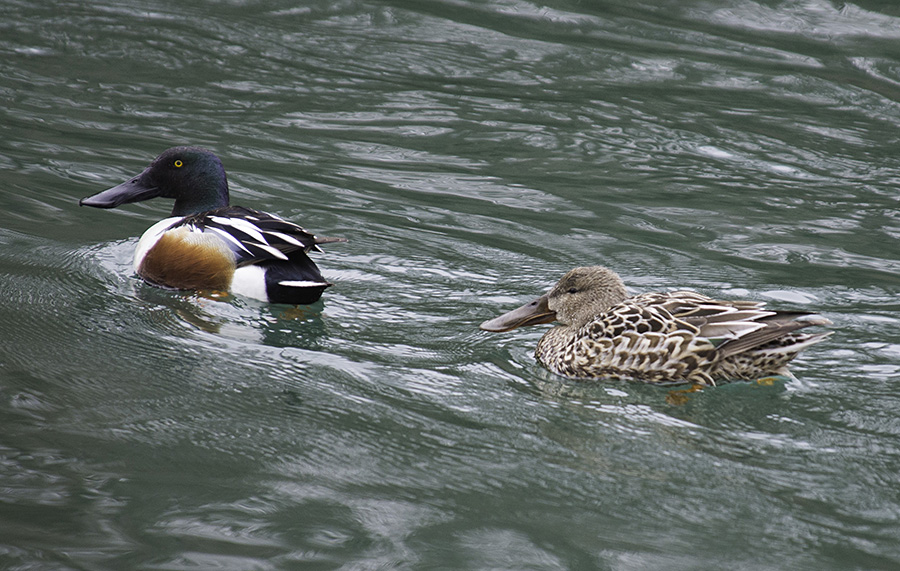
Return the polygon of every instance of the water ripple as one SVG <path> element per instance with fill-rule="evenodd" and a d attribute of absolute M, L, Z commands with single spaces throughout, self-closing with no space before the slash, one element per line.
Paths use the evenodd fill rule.
<path fill-rule="evenodd" d="M 0 557 L 22 567 L 188 567 L 593 568 L 746 567 L 886 568 L 896 564 L 898 446 L 893 385 L 898 378 L 897 295 L 897 115 L 896 10 L 871 2 L 710 3 L 449 1 L 175 4 L 144 2 L 40 5 L 7 0 L 0 51 L 2 205 L 0 306 L 4 342 L 0 357 L 0 484 L 8 493 L 0 524 L 14 534 L 0 543 Z M 536 296 L 572 266 L 595 263 L 613 266 L 635 292 L 688 287 L 716 297 L 760 299 L 777 308 L 823 311 L 836 333 L 795 361 L 798 379 L 769 386 L 742 383 L 671 398 L 670 390 L 624 382 L 574 383 L 552 376 L 532 358 L 542 328 L 490 335 L 476 325 Z M 77 208 L 78 198 L 123 181 L 164 148 L 181 142 L 209 146 L 225 160 L 234 202 L 278 213 L 321 234 L 348 237 L 315 258 L 334 287 L 314 306 L 297 309 L 151 288 L 132 275 L 131 258 L 136 237 L 171 208 L 159 201 L 107 211 Z"/>

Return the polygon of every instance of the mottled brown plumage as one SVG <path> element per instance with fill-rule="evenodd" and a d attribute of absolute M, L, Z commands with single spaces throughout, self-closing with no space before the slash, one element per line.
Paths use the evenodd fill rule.
<path fill-rule="evenodd" d="M 803 327 L 831 324 L 828 320 L 812 313 L 767 310 L 761 302 L 715 300 L 694 292 L 684 291 L 643 294 L 629 298 L 619 276 L 604 266 L 577 268 L 569 272 L 545 295 L 530 303 L 481 325 L 486 331 L 505 331 L 521 326 L 558 321 L 560 325 L 551 329 L 539 341 L 535 354 L 537 359 L 556 374 L 578 378 L 627 378 L 657 384 L 690 383 L 709 385 L 736 380 L 753 380 L 776 375 L 790 375 L 786 366 L 800 351 L 828 336 L 831 332 L 810 335 L 795 332 Z"/>

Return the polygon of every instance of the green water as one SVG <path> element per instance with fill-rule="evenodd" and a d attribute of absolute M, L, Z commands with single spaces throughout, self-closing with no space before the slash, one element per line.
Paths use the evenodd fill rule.
<path fill-rule="evenodd" d="M 0 569 L 883 569 L 900 567 L 900 255 L 899 251 L 900 9 L 890 2 L 769 1 L 433 2 L 40 2 L 0 0 L 0 208 Z M 761 299 L 776 307 L 820 311 L 834 322 L 835 334 L 795 361 L 796 380 L 772 385 L 734 384 L 670 399 L 671 389 L 620 382 L 573 384 L 545 372 L 531 358 L 542 328 L 490 335 L 477 325 L 538 295 L 572 266 L 599 263 L 615 268 L 635 292 L 687 287 L 716 297 Z M 123 181 L 176 143 L 208 146 L 223 158 L 235 202 L 287 217 L 322 235 L 347 237 L 315 258 L 333 286 L 318 304 L 298 309 L 235 298 L 218 300 L 149 288 L 132 274 L 131 255 L 139 235 L 172 208 L 164 199 L 105 211 L 77 207 L 78 199 Z"/>

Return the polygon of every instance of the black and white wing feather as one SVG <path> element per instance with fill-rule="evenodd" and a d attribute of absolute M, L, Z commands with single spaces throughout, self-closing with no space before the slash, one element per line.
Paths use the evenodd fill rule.
<path fill-rule="evenodd" d="M 188 225 L 205 232 L 210 232 L 220 237 L 234 253 L 238 267 L 270 260 L 287 261 L 293 252 L 302 251 L 304 254 L 312 250 L 319 251 L 318 244 L 347 241 L 342 238 L 319 238 L 298 225 L 273 215 L 252 209 L 236 206 L 229 206 L 184 218 L 178 225 Z"/>

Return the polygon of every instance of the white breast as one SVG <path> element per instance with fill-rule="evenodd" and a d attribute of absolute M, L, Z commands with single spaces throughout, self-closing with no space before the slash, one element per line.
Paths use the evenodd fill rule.
<path fill-rule="evenodd" d="M 141 237 L 135 251 L 133 265 L 135 272 L 137 272 L 141 262 L 150 250 L 158 241 L 164 232 L 171 226 L 182 219 L 184 217 L 171 217 L 158 222 L 145 231 Z"/>

